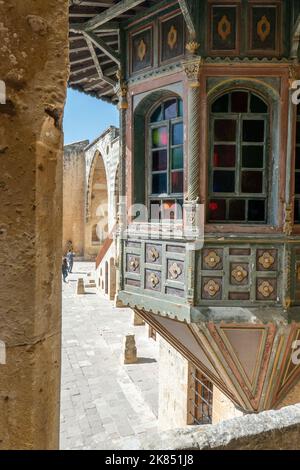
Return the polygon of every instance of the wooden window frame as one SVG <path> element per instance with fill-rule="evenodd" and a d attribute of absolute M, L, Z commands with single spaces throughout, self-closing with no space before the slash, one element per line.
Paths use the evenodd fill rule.
<path fill-rule="evenodd" d="M 233 89 L 216 97 L 210 106 L 210 153 L 209 160 L 208 185 L 207 223 L 210 225 L 214 224 L 222 224 L 255 225 L 267 225 L 269 217 L 269 189 L 270 185 L 269 178 L 271 174 L 269 145 L 270 139 L 270 104 L 264 99 L 251 90 L 239 89 Z M 235 171 L 235 189 L 234 193 L 216 193 L 213 191 L 214 157 L 214 148 L 216 144 L 219 145 L 236 145 L 236 162 L 235 167 L 227 168 L 220 167 L 219 170 L 224 171 Z M 235 92 L 243 92 L 248 93 L 248 113 L 231 113 L 231 99 L 229 99 L 229 112 L 213 113 L 212 108 L 213 104 L 220 98 L 226 94 L 230 96 Z M 264 142 L 244 142 L 242 135 L 242 124 L 244 120 L 264 120 L 265 124 Z M 215 142 L 214 131 L 214 122 L 221 119 L 224 120 L 235 120 L 237 124 L 237 137 L 235 141 Z M 264 160 L 262 168 L 248 168 L 242 166 L 242 149 L 244 145 L 259 146 L 263 145 L 264 151 Z M 263 175 L 263 193 L 243 193 L 241 190 L 241 179 L 242 171 L 261 171 Z M 265 221 L 250 221 L 247 219 L 248 215 L 248 205 L 250 200 L 261 200 L 265 201 Z M 226 220 L 211 220 L 209 216 L 209 205 L 212 200 L 226 200 Z M 233 220 L 229 218 L 229 200 L 245 200 L 245 220 Z M 251 95 L 255 95 L 260 99 L 268 106 L 268 110 L 266 114 L 249 112 Z"/>

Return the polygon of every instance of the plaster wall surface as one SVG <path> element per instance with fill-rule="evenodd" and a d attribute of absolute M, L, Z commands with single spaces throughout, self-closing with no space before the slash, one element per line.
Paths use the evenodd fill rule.
<path fill-rule="evenodd" d="M 213 386 L 213 396 L 212 419 L 212 424 L 216 424 L 223 421 L 244 415 L 243 411 L 238 410 L 231 400 L 222 393 L 217 387 Z"/>
<path fill-rule="evenodd" d="M 61 268 L 63 147 L 62 120 L 68 76 L 68 0 L 58 0 L 49 3 L 43 0 L 8 0 L 0 3 L 0 77 L 6 83 L 7 97 L 6 104 L 0 106 L 0 178 L 1 200 L 0 241 L 0 340 L 6 344 L 6 364 L 0 364 L 0 449 L 54 449 L 58 447 L 59 421 L 61 342 Z"/>

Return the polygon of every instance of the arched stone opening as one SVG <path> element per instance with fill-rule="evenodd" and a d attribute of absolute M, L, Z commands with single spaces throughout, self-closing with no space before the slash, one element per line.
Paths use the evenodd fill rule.
<path fill-rule="evenodd" d="M 86 225 L 85 248 L 85 258 L 94 258 L 98 254 L 100 249 L 108 235 L 108 189 L 106 168 L 105 163 L 99 151 L 96 151 L 92 162 L 88 184 L 86 213 Z"/>

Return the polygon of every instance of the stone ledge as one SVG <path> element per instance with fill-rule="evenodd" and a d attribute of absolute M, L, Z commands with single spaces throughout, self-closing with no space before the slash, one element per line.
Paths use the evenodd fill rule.
<path fill-rule="evenodd" d="M 267 450 L 300 450 L 300 404 L 282 408 L 280 411 L 268 411 L 257 414 L 248 415 L 225 421 L 216 425 L 195 426 L 191 426 L 181 429 L 158 433 L 154 435 L 149 435 L 147 439 L 143 441 L 142 449 L 151 450 Z"/>

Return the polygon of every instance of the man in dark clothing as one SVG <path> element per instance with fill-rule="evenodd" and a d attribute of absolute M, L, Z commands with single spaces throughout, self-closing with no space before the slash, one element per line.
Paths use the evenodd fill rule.
<path fill-rule="evenodd" d="M 63 259 L 62 268 L 63 282 L 67 282 L 66 280 L 68 276 L 68 266 L 67 259 L 65 258 Z"/>
<path fill-rule="evenodd" d="M 67 252 L 68 269 L 69 273 L 72 273 L 73 266 L 74 260 L 74 254 L 75 254 L 72 249 L 69 249 L 68 254 Z"/>

